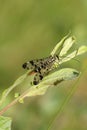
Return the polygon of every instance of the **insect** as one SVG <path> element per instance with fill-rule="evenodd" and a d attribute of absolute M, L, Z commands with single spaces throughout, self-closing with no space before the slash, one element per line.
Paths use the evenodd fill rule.
<path fill-rule="evenodd" d="M 60 63 L 61 64 L 67 61 L 68 61 L 78 55 L 79 55 L 78 50 L 76 50 L 71 53 L 67 55 L 66 55 L 69 49 L 71 48 L 75 41 L 75 38 L 73 37 L 69 37 L 68 39 L 69 34 L 67 35 L 58 43 L 57 44 L 54 48 L 50 55 L 51 56 L 49 56 L 46 58 L 39 59 L 35 60 L 31 60 L 27 62 L 26 62 L 21 66 L 25 69 L 28 69 L 35 73 L 33 81 L 33 84 L 36 85 L 51 71 L 58 67 Z M 57 51 L 58 52 L 57 54 L 59 55 L 56 55 L 56 53 Z"/>
<path fill-rule="evenodd" d="M 35 72 L 35 75 L 33 80 L 33 84 L 36 85 L 41 81 L 44 77 L 45 76 L 51 71 L 58 67 L 59 59 L 58 55 L 53 55 L 55 56 L 50 55 L 49 57 L 41 59 L 33 60 L 29 60 L 31 61 L 25 62 L 22 66 L 23 68 L 28 70 L 29 69 L 33 72 Z"/>

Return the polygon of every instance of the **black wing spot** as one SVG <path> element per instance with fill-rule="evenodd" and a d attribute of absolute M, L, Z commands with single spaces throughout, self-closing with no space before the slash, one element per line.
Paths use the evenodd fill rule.
<path fill-rule="evenodd" d="M 27 63 L 25 63 L 21 66 L 25 69 L 27 67 Z"/>
<path fill-rule="evenodd" d="M 35 68 L 37 68 L 37 66 L 38 65 L 34 64 Z"/>
<path fill-rule="evenodd" d="M 37 81 L 33 81 L 33 84 L 36 85 L 40 82 Z"/>
<path fill-rule="evenodd" d="M 44 64 L 40 66 L 43 67 L 41 68 L 46 69 L 46 66 Z"/>
<path fill-rule="evenodd" d="M 43 78 L 43 76 L 41 75 L 39 75 L 41 81 Z"/>
<path fill-rule="evenodd" d="M 34 65 L 34 61 L 32 60 L 30 61 L 31 65 Z"/>
<path fill-rule="evenodd" d="M 42 64 L 41 67 L 42 68 L 45 66 Z"/>
<path fill-rule="evenodd" d="M 33 71 L 38 72 L 42 71 L 41 70 L 41 68 L 37 66 L 35 66 L 35 70 Z"/>

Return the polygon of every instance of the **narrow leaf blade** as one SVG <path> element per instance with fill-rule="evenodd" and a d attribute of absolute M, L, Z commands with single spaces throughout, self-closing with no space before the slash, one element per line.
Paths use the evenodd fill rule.
<path fill-rule="evenodd" d="M 68 39 L 69 34 L 67 35 L 63 38 L 62 39 L 61 41 L 56 44 L 58 45 L 56 45 L 51 53 L 52 56 L 55 55 L 55 54 L 62 45 L 66 39 L 67 37 Z"/>
<path fill-rule="evenodd" d="M 75 38 L 73 37 L 68 37 L 70 38 L 66 39 L 64 43 L 61 51 L 59 55 L 59 57 L 61 57 L 65 55 L 66 53 L 67 55 L 67 52 L 72 46 L 75 41 Z"/>
<path fill-rule="evenodd" d="M 84 45 L 82 46 L 78 49 L 77 55 L 80 55 L 86 52 L 87 52 L 87 46 Z"/>

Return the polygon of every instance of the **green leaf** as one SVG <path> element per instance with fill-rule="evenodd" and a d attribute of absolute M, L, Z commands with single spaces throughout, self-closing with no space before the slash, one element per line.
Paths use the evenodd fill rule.
<path fill-rule="evenodd" d="M 76 50 L 71 53 L 65 57 L 60 59 L 59 64 L 61 64 L 70 60 L 75 57 L 84 53 L 87 52 L 87 46 L 82 45 L 84 46 L 78 47 L 80 48 Z"/>
<path fill-rule="evenodd" d="M 23 82 L 28 78 L 25 78 L 30 76 L 27 76 L 30 71 L 28 71 L 28 72 L 18 78 L 14 83 L 14 84 L 7 89 L 5 90 L 4 91 L 2 94 L 0 102 L 0 106 L 1 106 L 3 102 L 4 102 L 6 98 L 13 89 L 21 84 L 23 84 Z M 30 78 L 28 79 L 30 82 L 31 78 L 31 75 Z"/>
<path fill-rule="evenodd" d="M 7 117 L 0 116 L 0 130 L 11 130 L 11 125 L 12 121 L 11 118 Z"/>
<path fill-rule="evenodd" d="M 54 84 L 56 85 L 61 82 L 66 80 L 73 79 L 73 76 L 75 79 L 75 76 L 78 76 L 73 73 L 74 71 L 73 69 L 67 69 L 63 68 L 65 69 L 60 70 L 48 75 L 49 76 L 44 77 L 44 78 L 39 85 L 32 86 L 34 85 L 31 84 L 32 80 L 33 82 L 34 74 L 33 75 L 29 75 L 29 74 L 31 70 L 30 70 L 26 73 L 18 78 L 14 83 L 14 84 L 7 89 L 2 93 L 2 96 L 0 101 L 0 105 L 4 102 L 9 93 L 16 87 L 20 87 L 21 85 L 22 91 L 23 93 L 21 94 L 21 92 L 16 92 L 20 94 L 20 95 L 14 95 L 19 99 L 20 97 L 20 102 L 24 103 L 23 102 L 23 97 L 30 96 L 41 95 L 45 93 L 48 87 L 53 86 Z M 75 38 L 71 36 L 72 37 L 68 37 L 69 35 L 69 34 L 66 36 L 56 45 L 51 53 L 52 56 L 54 56 L 58 50 L 60 52 L 59 55 L 59 61 L 57 67 L 59 64 L 63 64 L 61 63 L 66 62 L 79 55 L 86 52 L 87 50 L 87 46 L 82 46 L 78 49 L 67 55 L 66 55 L 70 48 L 71 48 L 75 41 Z M 75 72 L 77 72 L 79 75 L 79 71 L 78 73 L 75 69 Z M 56 63 L 57 62 L 53 63 L 56 64 Z M 22 89 L 25 88 L 24 90 Z M 26 88 L 26 92 L 25 90 Z"/>
<path fill-rule="evenodd" d="M 86 52 L 87 52 L 87 46 L 83 46 L 85 45 L 81 46 L 78 50 L 77 55 L 80 55 Z"/>
<path fill-rule="evenodd" d="M 76 56 L 77 56 L 77 50 L 75 50 L 75 51 L 71 53 L 65 57 L 60 60 L 59 63 L 60 64 L 61 64 L 70 60 Z"/>
<path fill-rule="evenodd" d="M 22 95 L 24 96 L 21 96 L 20 100 L 24 99 L 26 97 L 34 96 L 38 95 L 42 95 L 45 94 L 45 93 L 49 87 L 57 85 L 61 82 L 67 80 L 72 80 L 79 76 L 79 72 L 74 69 L 68 68 L 64 68 L 66 69 L 62 69 L 55 72 L 45 77 L 44 80 L 40 81 L 42 82 L 37 85 L 32 86 Z"/>
<path fill-rule="evenodd" d="M 75 41 L 75 38 L 74 37 L 70 37 L 66 39 L 62 47 L 62 49 L 59 55 L 59 57 L 60 57 L 64 56 L 67 52 L 72 46 Z"/>
<path fill-rule="evenodd" d="M 62 37 L 62 40 L 58 43 L 57 44 L 52 51 L 51 54 L 53 56 L 64 43 L 64 42 L 69 35 L 70 34 L 66 35 L 63 39 Z"/>
<path fill-rule="evenodd" d="M 67 53 L 75 42 L 75 38 L 76 37 L 72 36 L 68 38 L 69 35 L 66 36 L 58 43 L 57 44 L 54 48 L 52 52 L 51 53 L 52 56 L 56 54 L 56 53 L 61 47 L 60 53 L 58 54 L 60 61 L 59 59 L 59 64 L 61 64 L 70 60 L 75 57 L 84 53 L 87 52 L 87 46 L 83 45 L 84 46 L 79 47 L 79 49 L 78 49 L 67 55 L 66 56 Z"/>

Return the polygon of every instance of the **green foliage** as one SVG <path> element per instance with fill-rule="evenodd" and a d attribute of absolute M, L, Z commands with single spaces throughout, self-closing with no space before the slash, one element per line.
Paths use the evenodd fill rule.
<path fill-rule="evenodd" d="M 7 106 L 6 110 L 16 103 L 17 102 L 23 103 L 24 102 L 24 98 L 38 95 L 42 95 L 46 93 L 47 89 L 52 86 L 56 86 L 61 82 L 67 80 L 72 80 L 79 76 L 80 72 L 77 71 L 77 70 L 70 68 L 62 68 L 64 69 L 57 70 L 54 72 L 49 74 L 45 77 L 44 78 L 38 85 L 33 85 L 32 82 L 33 78 L 35 74 L 31 75 L 29 75 L 30 70 L 23 75 L 18 78 L 14 83 L 12 86 L 7 89 L 2 93 L 2 97 L 0 101 L 0 105 L 2 105 L 3 101 L 4 103 L 7 97 L 11 92 L 14 89 L 21 86 L 22 88 L 22 86 L 28 90 L 23 90 L 21 94 L 21 92 L 16 92 L 15 94 L 15 98 L 16 98 L 12 103 Z M 82 46 L 78 49 L 71 53 L 67 55 L 68 52 L 72 46 L 75 42 L 75 38 L 73 37 L 68 37 L 68 35 L 66 36 L 56 45 L 51 53 L 52 56 L 56 54 L 58 50 L 59 52 L 59 63 L 54 63 L 56 67 L 60 67 L 58 66 L 64 62 L 68 61 L 77 56 L 81 54 L 86 52 L 87 51 L 87 47 L 86 46 Z M 3 114 L 5 111 L 5 107 L 0 113 L 1 114 Z M 5 123 L 2 127 L 2 128 L 7 126 Z M 8 119 L 8 123 L 9 125 L 9 121 Z M 4 118 L 3 116 L 2 120 Z M 11 124 L 11 119 L 10 122 Z"/>
<path fill-rule="evenodd" d="M 63 70 L 58 70 L 55 72 L 47 76 L 42 81 L 39 85 L 34 86 L 33 87 L 31 83 L 33 79 L 34 75 L 29 76 L 30 69 L 28 72 L 17 79 L 12 86 L 7 89 L 3 92 L 2 97 L 0 101 L 0 104 L 2 104 L 10 92 L 16 87 L 20 86 L 22 83 L 25 89 L 27 85 L 28 90 L 27 88 L 26 92 L 23 92 L 23 97 L 22 94 L 17 98 L 21 97 L 21 99 L 22 99 L 27 96 L 35 96 L 39 94 L 40 95 L 44 94 L 49 86 L 52 85 L 58 81 L 58 82 L 62 81 L 61 82 L 67 79 L 67 80 L 72 79 L 73 79 L 73 77 L 79 76 L 74 74 L 77 74 L 76 70 L 70 69 L 61 69 Z M 70 60 L 75 57 L 81 54 L 86 52 L 87 51 L 87 47 L 86 46 L 82 46 L 77 50 L 76 50 L 70 54 L 65 56 L 74 43 L 75 41 L 74 37 L 69 37 L 68 39 L 68 35 L 66 36 L 56 45 L 51 53 L 51 55 L 55 55 L 57 51 L 58 51 L 60 47 L 61 49 L 59 53 L 59 64 L 60 64 L 69 60 Z M 57 63 L 57 67 L 59 66 Z M 64 56 L 66 57 L 63 57 Z M 51 82 L 48 82 L 49 81 Z M 20 92 L 19 93 L 20 95 Z"/>
<path fill-rule="evenodd" d="M 50 51 L 61 38 L 66 35 L 69 30 L 75 35 L 78 44 L 74 44 L 73 50 L 77 50 L 79 46 L 87 45 L 87 0 L 64 0 L 66 1 L 58 0 L 45 0 L 41 1 L 39 0 L 35 1 L 31 0 L 17 0 L 13 1 L 11 0 L 7 1 L 5 0 L 1 0 L 0 3 L 0 98 L 3 91 L 4 91 L 0 107 L 1 108 L 7 104 L 14 99 L 19 97 L 24 92 L 31 88 L 30 81 L 30 76 L 29 79 L 29 84 L 27 85 L 21 83 L 17 86 L 13 86 L 13 89 L 9 88 L 14 83 L 15 79 L 16 79 L 25 73 L 25 70 L 22 70 L 21 64 L 25 61 L 33 59 L 40 58 L 48 56 Z M 73 81 L 67 81 L 60 84 L 56 87 L 49 88 L 46 94 L 42 96 L 35 96 L 27 99 L 23 105 L 18 103 L 18 104 L 5 113 L 5 115 L 10 115 L 14 121 L 12 126 L 12 130 L 27 130 L 45 130 L 47 122 L 52 118 L 52 113 L 55 113 L 55 110 L 59 108 L 66 96 L 69 90 L 75 86 L 71 85 L 78 81 L 78 85 L 77 84 L 78 90 L 77 88 L 73 95 L 65 110 L 65 107 L 62 115 L 58 118 L 53 126 L 55 126 L 55 130 L 59 129 L 60 130 L 87 130 L 87 117 L 86 119 L 87 111 L 87 100 L 86 102 L 87 96 L 87 71 L 83 74 L 84 68 L 87 68 L 87 53 L 76 58 L 79 62 L 72 60 L 71 61 L 59 66 L 59 69 L 66 67 L 74 68 L 81 72 L 80 76 L 83 77 L 79 81 L 77 79 Z M 61 58 L 61 64 L 68 60 L 69 56 L 62 61 Z M 75 51 L 70 57 L 71 57 L 77 53 Z M 33 79 L 31 76 L 31 82 Z M 74 52 L 70 51 L 68 52 Z M 61 51 L 61 46 L 60 49 Z M 66 56 L 62 57 L 63 58 Z"/>
<path fill-rule="evenodd" d="M 6 117 L 0 116 L 0 130 L 11 130 L 11 125 L 12 119 L 8 117 Z"/>
<path fill-rule="evenodd" d="M 27 90 L 25 94 L 23 94 L 23 97 L 22 95 L 20 99 L 24 99 L 26 97 L 34 96 L 38 95 L 42 95 L 45 94 L 45 93 L 49 87 L 58 85 L 60 82 L 67 80 L 71 80 L 77 77 L 78 77 L 79 73 L 79 72 L 73 69 L 68 68 L 62 69 L 51 74 L 45 77 L 43 81 L 40 83 L 38 84 L 40 85 L 32 86 Z"/>
<path fill-rule="evenodd" d="M 3 99 L 0 106 L 1 109 L 15 99 L 18 99 L 22 93 L 26 91 L 31 88 L 30 81 L 33 81 L 32 77 L 27 78 L 29 80 L 29 84 L 25 86 L 26 78 L 24 83 L 24 84 L 20 83 L 20 85 L 16 86 L 13 85 L 15 80 L 26 72 L 22 68 L 21 66 L 25 61 L 48 56 L 50 52 L 58 41 L 64 36 L 71 30 L 72 36 L 74 33 L 75 37 L 76 43 L 69 51 L 70 56 L 66 54 L 64 55 L 63 60 L 61 58 L 61 65 L 59 65 L 58 69 L 64 68 L 66 67 L 73 68 L 81 72 L 79 81 L 77 77 L 77 79 L 72 81 L 65 81 L 58 85 L 58 87 L 53 87 L 49 88 L 45 95 L 41 96 L 28 97 L 23 105 L 18 103 L 3 115 L 8 115 L 12 117 L 14 121 L 13 120 L 12 130 L 46 130 L 48 122 L 53 118 L 54 113 L 56 113 L 56 109 L 61 108 L 61 105 L 67 95 L 71 90 L 76 83 L 76 89 L 73 94 L 73 97 L 69 99 L 69 101 L 65 108 L 64 106 L 63 113 L 59 116 L 59 114 L 54 114 L 58 117 L 53 125 L 53 130 L 87 130 L 87 100 L 86 102 L 87 96 L 87 70 L 86 72 L 87 64 L 87 53 L 78 57 L 75 57 L 75 60 L 71 60 L 69 63 L 67 60 L 75 55 L 79 47 L 80 46 L 87 45 L 87 0 L 63 0 L 65 1 L 59 0 L 41 0 L 43 1 L 38 0 L 34 1 L 35 0 L 17 0 L 13 1 L 11 0 L 5 1 L 7 0 L 1 0 L 0 3 L 0 97 L 2 96 L 2 92 L 6 89 L 6 90 L 3 94 Z M 9 88 L 12 84 L 14 89 Z M 68 57 L 65 58 L 65 55 L 67 55 Z M 76 62 L 77 59 L 80 62 Z M 61 50 L 61 47 L 58 49 Z"/>

